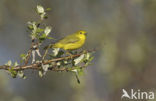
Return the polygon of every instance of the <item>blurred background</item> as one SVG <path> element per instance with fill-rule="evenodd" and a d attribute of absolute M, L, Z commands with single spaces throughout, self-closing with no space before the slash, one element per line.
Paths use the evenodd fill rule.
<path fill-rule="evenodd" d="M 87 41 L 84 48 L 88 49 L 99 48 L 94 55 L 95 57 L 92 63 L 92 65 L 87 68 L 84 75 L 80 77 L 81 84 L 77 84 L 76 80 L 73 74 L 69 73 L 62 73 L 48 72 L 46 76 L 42 78 L 39 78 L 38 73 L 34 71 L 26 71 L 27 79 L 25 80 L 18 78 L 14 79 L 4 71 L 0 69 L 0 101 L 121 101 L 122 89 L 126 89 L 128 92 L 131 89 L 145 91 L 152 91 L 156 93 L 156 79 L 155 81 L 156 73 L 156 0 L 43 0 L 0 0 L 0 65 L 4 64 L 9 60 L 16 61 L 20 61 L 19 55 L 26 52 L 29 49 L 31 41 L 29 37 L 29 33 L 27 31 L 27 21 L 35 20 L 37 16 L 35 12 L 35 8 L 37 4 L 52 8 L 52 10 L 49 14 L 49 19 L 45 22 L 53 27 L 52 36 L 59 39 L 78 30 L 86 30 L 89 34 L 87 37 Z"/>

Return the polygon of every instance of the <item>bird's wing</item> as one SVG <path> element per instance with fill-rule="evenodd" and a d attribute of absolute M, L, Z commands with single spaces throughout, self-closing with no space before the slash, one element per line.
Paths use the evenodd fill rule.
<path fill-rule="evenodd" d="M 75 36 L 76 35 L 70 35 L 66 37 L 59 41 L 59 43 L 66 44 L 70 43 L 74 43 L 80 40 L 80 38 Z"/>

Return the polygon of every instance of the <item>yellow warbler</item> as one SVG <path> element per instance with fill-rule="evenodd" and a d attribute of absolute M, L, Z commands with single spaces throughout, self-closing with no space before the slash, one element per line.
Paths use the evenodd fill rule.
<path fill-rule="evenodd" d="M 65 50 L 72 50 L 77 49 L 81 47 L 82 47 L 85 42 L 87 33 L 85 32 L 87 31 L 79 31 L 75 33 L 67 36 L 63 38 L 63 39 L 58 41 L 58 42 L 51 46 L 54 48 L 61 48 Z"/>

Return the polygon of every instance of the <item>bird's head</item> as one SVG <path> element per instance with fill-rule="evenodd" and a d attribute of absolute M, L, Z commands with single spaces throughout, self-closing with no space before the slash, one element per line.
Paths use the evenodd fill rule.
<path fill-rule="evenodd" d="M 80 35 L 85 35 L 86 37 L 87 33 L 87 32 L 82 30 L 80 31 L 78 31 L 77 34 Z"/>

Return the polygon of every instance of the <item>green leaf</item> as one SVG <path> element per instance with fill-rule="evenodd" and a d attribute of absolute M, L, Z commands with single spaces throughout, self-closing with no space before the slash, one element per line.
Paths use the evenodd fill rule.
<path fill-rule="evenodd" d="M 80 66 L 79 69 L 77 69 L 79 75 L 84 75 L 84 72 L 82 68 Z"/>
<path fill-rule="evenodd" d="M 20 57 L 22 58 L 26 56 L 26 54 L 21 54 Z"/>
<path fill-rule="evenodd" d="M 33 33 L 29 36 L 33 39 L 35 39 L 39 37 L 39 34 L 35 32 L 36 33 Z"/>
<path fill-rule="evenodd" d="M 47 37 L 45 33 L 43 33 L 40 37 L 40 38 L 44 38 L 45 39 Z"/>
<path fill-rule="evenodd" d="M 44 29 L 38 28 L 37 28 L 37 31 L 35 32 L 40 33 L 44 31 Z"/>
<path fill-rule="evenodd" d="M 88 60 L 89 60 L 89 59 L 91 55 L 91 53 L 86 53 L 85 55 L 85 59 Z"/>
<path fill-rule="evenodd" d="M 45 33 L 44 33 L 38 38 L 40 42 L 40 43 L 44 41 L 46 38 L 47 37 Z"/>
<path fill-rule="evenodd" d="M 52 37 L 47 37 L 47 39 L 55 39 Z"/>
<path fill-rule="evenodd" d="M 48 16 L 46 15 L 44 15 L 44 19 L 48 19 Z"/>
<path fill-rule="evenodd" d="M 93 57 L 94 56 L 90 57 L 88 61 L 90 62 L 95 58 Z"/>
<path fill-rule="evenodd" d="M 32 25 L 28 25 L 28 29 L 31 30 L 33 30 L 33 26 Z"/>
<path fill-rule="evenodd" d="M 28 26 L 28 29 L 32 30 L 36 30 L 37 26 L 36 28 L 36 22 L 32 21 L 28 21 L 30 22 L 27 22 Z"/>
<path fill-rule="evenodd" d="M 10 75 L 14 78 L 16 78 L 17 74 L 17 70 L 16 72 L 13 68 L 15 67 L 11 67 L 10 69 L 7 70 L 12 74 Z"/>
<path fill-rule="evenodd" d="M 46 11 L 51 11 L 51 8 L 47 8 Z"/>
<path fill-rule="evenodd" d="M 27 55 L 25 54 L 20 54 L 20 57 L 23 59 L 21 60 L 26 60 Z"/>
<path fill-rule="evenodd" d="M 83 69 L 81 69 L 83 68 L 78 66 L 73 68 L 76 68 L 70 71 L 77 73 L 79 75 L 83 75 L 84 73 Z"/>
<path fill-rule="evenodd" d="M 94 58 L 92 55 L 88 60 L 84 60 L 85 66 L 88 66 Z"/>
<path fill-rule="evenodd" d="M 48 70 L 49 66 L 49 64 L 44 65 L 42 64 L 43 75 L 45 75 Z"/>

